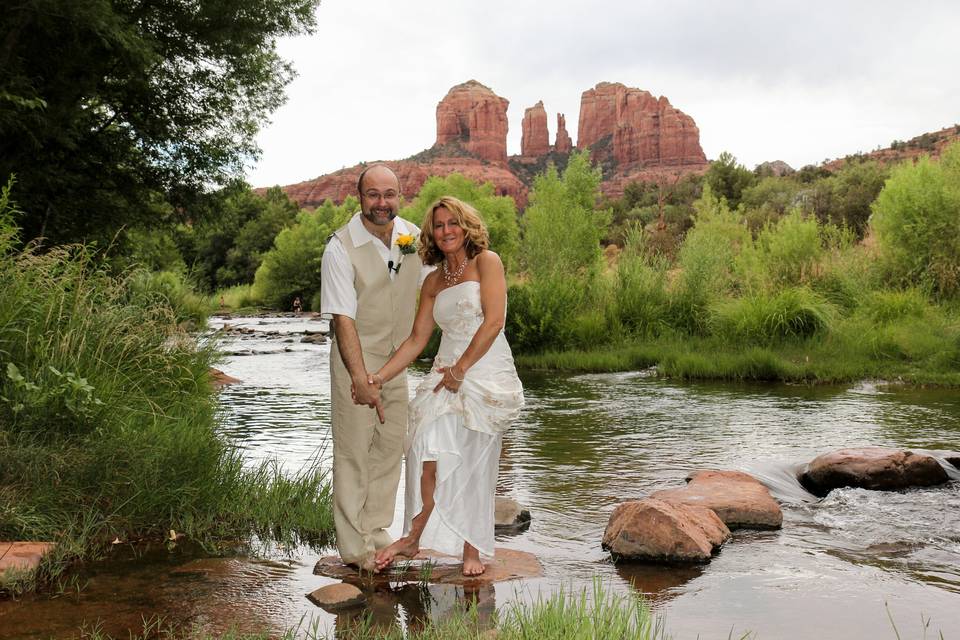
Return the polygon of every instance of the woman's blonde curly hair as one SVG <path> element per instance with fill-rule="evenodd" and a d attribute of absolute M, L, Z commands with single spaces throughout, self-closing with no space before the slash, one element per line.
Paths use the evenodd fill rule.
<path fill-rule="evenodd" d="M 485 225 L 476 210 L 470 205 L 452 196 L 443 196 L 429 207 L 421 228 L 420 237 L 420 246 L 418 252 L 423 263 L 427 265 L 437 265 L 443 260 L 444 255 L 435 244 L 433 236 L 434 216 L 436 211 L 440 208 L 445 208 L 456 218 L 459 224 L 465 230 L 467 258 L 472 258 L 489 247 L 489 236 Z"/>

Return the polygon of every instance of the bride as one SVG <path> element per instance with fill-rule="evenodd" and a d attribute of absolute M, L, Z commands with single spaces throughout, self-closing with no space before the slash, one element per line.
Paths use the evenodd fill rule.
<path fill-rule="evenodd" d="M 424 280 L 412 333 L 379 371 L 370 376 L 372 383 L 382 385 L 405 369 L 424 349 L 436 323 L 442 329 L 442 339 L 431 373 L 422 380 L 410 405 L 406 453 L 406 478 L 404 536 L 374 556 L 378 572 L 389 566 L 397 556 L 414 557 L 421 546 L 462 557 L 465 577 L 484 573 L 483 560 L 494 556 L 494 501 L 502 433 L 518 415 L 523 402 L 522 388 L 503 331 L 506 307 L 506 286 L 503 265 L 498 255 L 488 249 L 488 235 L 482 220 L 471 206 L 453 197 L 443 197 L 429 209 L 421 229 L 419 253 L 425 265 L 441 265 Z"/>

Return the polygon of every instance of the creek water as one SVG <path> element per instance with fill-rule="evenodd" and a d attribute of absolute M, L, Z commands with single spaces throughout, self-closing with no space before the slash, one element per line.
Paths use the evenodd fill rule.
<path fill-rule="evenodd" d="M 497 491 L 530 509 L 533 525 L 523 534 L 498 537 L 498 545 L 534 553 L 544 566 L 544 578 L 498 584 L 476 593 L 450 586 L 404 587 L 372 593 L 366 611 L 378 625 L 410 628 L 443 616 L 466 597 L 478 603 L 484 621 L 494 609 L 561 590 L 589 588 L 597 576 L 610 592 L 641 592 L 674 638 L 727 638 L 750 632 L 757 638 L 885 638 L 956 637 L 960 631 L 960 473 L 944 461 L 953 481 L 938 487 L 891 493 L 841 488 L 819 501 L 795 481 L 799 468 L 820 453 L 841 447 L 877 445 L 928 451 L 936 455 L 960 449 L 960 394 L 950 390 L 896 389 L 868 383 L 830 387 L 695 383 L 662 380 L 646 372 L 570 376 L 520 371 L 528 401 L 520 420 L 505 436 Z M 331 615 L 309 603 L 304 594 L 335 580 L 311 575 L 315 561 L 332 550 L 294 549 L 264 557 L 205 558 L 194 551 L 139 548 L 136 559 L 118 557 L 89 566 L 60 592 L 0 603 L 0 639 L 70 637 L 95 627 L 120 637 L 143 630 L 143 617 L 160 616 L 166 624 L 191 626 L 216 633 L 230 628 L 280 630 L 296 627 L 332 634 L 360 614 Z M 276 459 L 291 472 L 316 459 L 330 466 L 328 346 L 300 343 L 301 333 L 319 327 L 313 319 L 276 317 L 229 320 L 255 332 L 221 339 L 226 356 L 220 368 L 243 381 L 220 392 L 223 433 L 252 460 Z M 603 530 L 616 503 L 682 484 L 687 472 L 707 468 L 744 470 L 764 482 L 784 508 L 783 530 L 762 532 L 738 531 L 709 564 L 698 566 L 614 565 L 600 547 Z M 392 533 L 399 534 L 403 486 Z M 412 370 L 411 388 L 423 373 Z"/>

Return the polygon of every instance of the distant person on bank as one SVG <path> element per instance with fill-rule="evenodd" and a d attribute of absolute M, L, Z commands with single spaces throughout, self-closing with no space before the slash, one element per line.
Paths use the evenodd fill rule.
<path fill-rule="evenodd" d="M 386 165 L 372 165 L 361 173 L 358 183 L 361 210 L 331 236 L 322 257 L 321 316 L 330 320 L 334 335 L 330 356 L 333 451 L 333 490 L 337 548 L 344 563 L 373 570 L 375 553 L 394 542 L 386 531 L 393 521 L 407 421 L 408 389 L 405 371 L 380 388 L 369 382 L 370 374 L 383 366 L 412 330 L 422 267 L 418 254 L 402 251 L 398 240 L 419 235 L 419 227 L 397 216 L 401 189 L 397 176 Z"/>

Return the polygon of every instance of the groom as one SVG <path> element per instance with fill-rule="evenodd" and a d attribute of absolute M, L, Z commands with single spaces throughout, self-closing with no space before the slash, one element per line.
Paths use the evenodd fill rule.
<path fill-rule="evenodd" d="M 393 542 L 385 529 L 392 524 L 401 465 L 402 447 L 407 427 L 408 386 L 405 373 L 380 388 L 368 382 L 368 372 L 374 372 L 384 364 L 412 329 L 422 265 L 417 253 L 402 255 L 396 241 L 400 234 L 420 234 L 417 226 L 397 216 L 401 188 L 397 176 L 385 165 L 375 164 L 361 172 L 358 183 L 361 210 L 331 236 L 322 257 L 321 316 L 329 318 L 335 335 L 330 360 L 333 448 L 333 492 L 337 547 L 343 562 L 371 570 L 374 553 Z"/>

